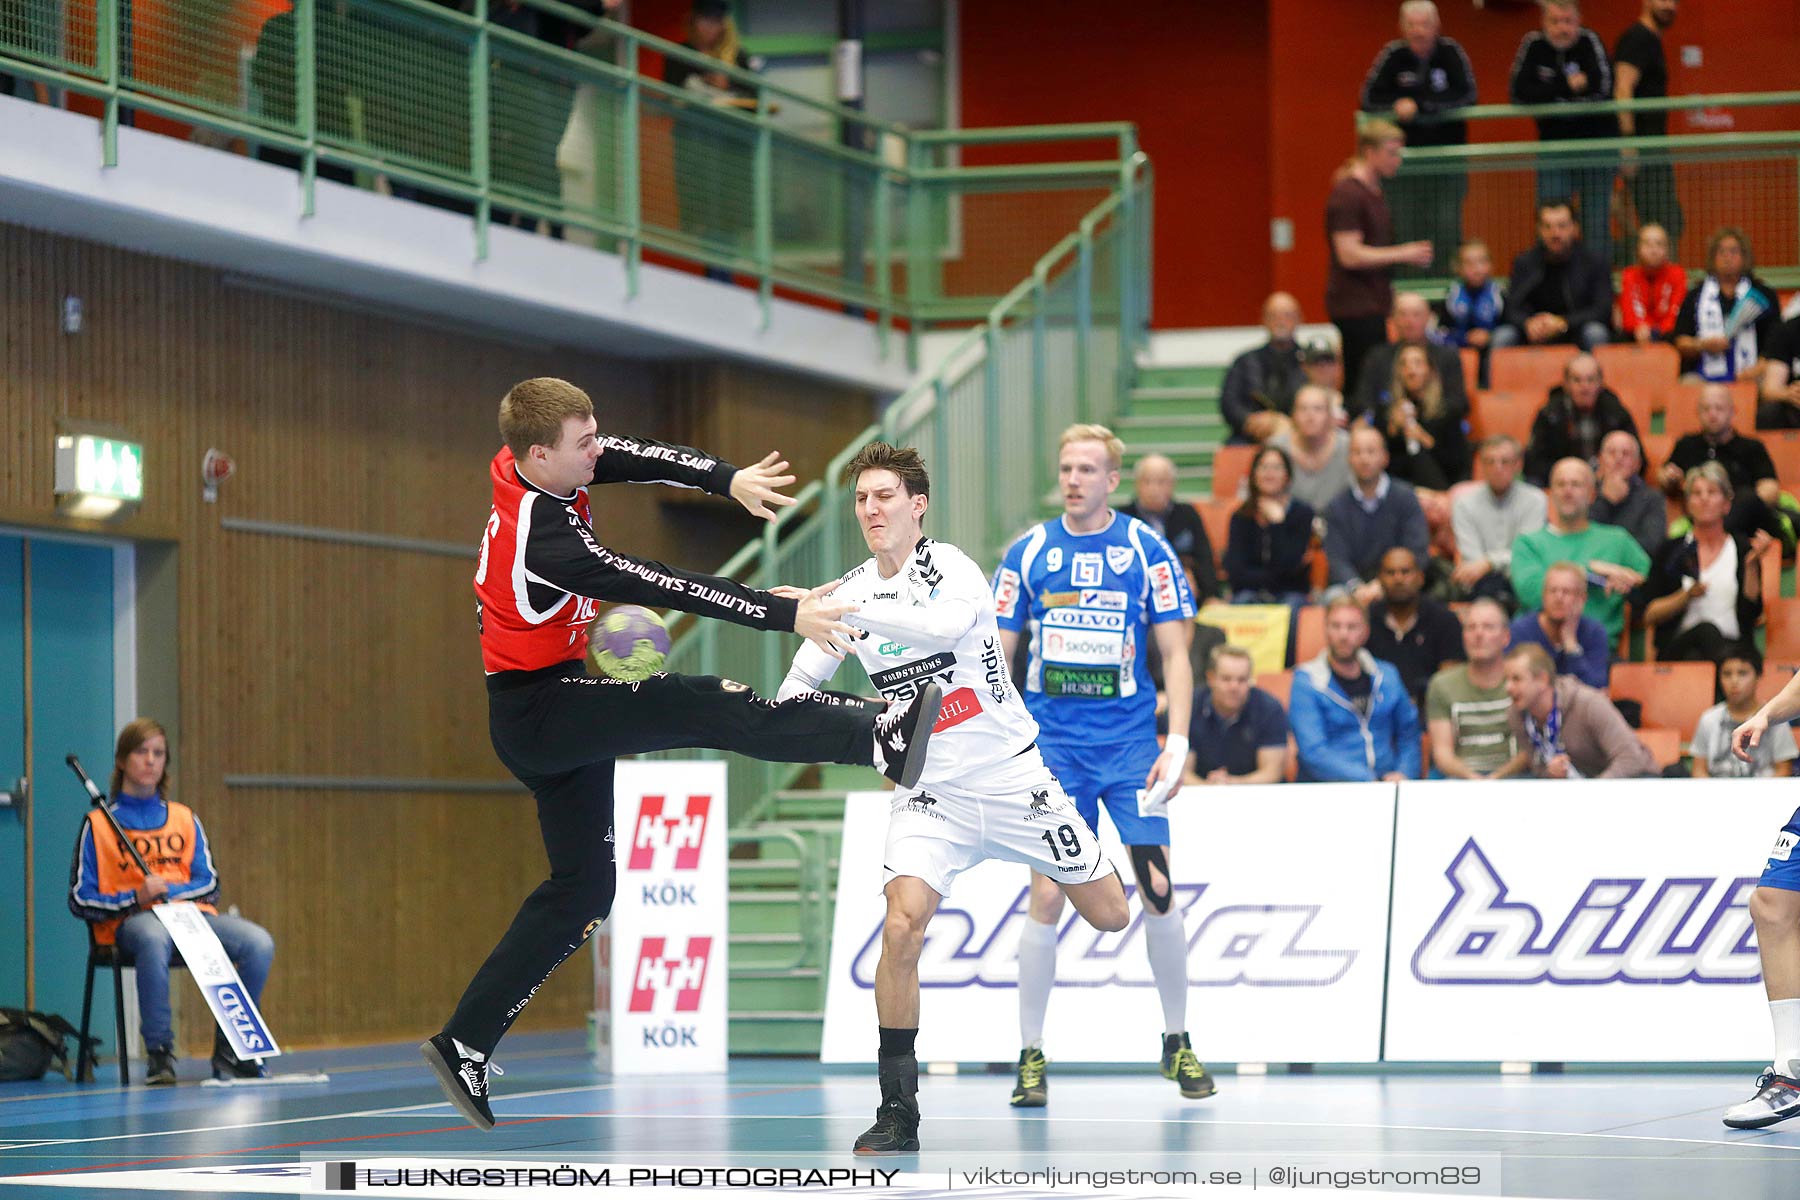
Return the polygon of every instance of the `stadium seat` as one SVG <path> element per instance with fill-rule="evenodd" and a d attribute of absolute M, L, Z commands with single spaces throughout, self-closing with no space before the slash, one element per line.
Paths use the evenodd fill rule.
<path fill-rule="evenodd" d="M 1680 372 L 1679 354 L 1670 343 L 1653 343 L 1639 345 L 1631 342 L 1598 347 L 1593 354 L 1601 366 L 1604 382 L 1623 397 L 1632 394 L 1641 394 L 1647 404 L 1676 382 Z"/>
<path fill-rule="evenodd" d="M 1775 466 L 1778 480 L 1784 491 L 1800 491 L 1800 430 L 1772 430 L 1758 432 L 1756 436 L 1763 441 Z"/>
<path fill-rule="evenodd" d="M 1475 348 L 1465 347 L 1460 349 L 1460 356 L 1466 393 L 1472 395 L 1478 390 L 1480 358 L 1480 351 Z"/>
<path fill-rule="evenodd" d="M 1676 730 L 1658 727 L 1646 727 L 1635 732 L 1652 755 L 1659 768 L 1666 768 L 1679 762 L 1682 756 L 1683 735 Z"/>
<path fill-rule="evenodd" d="M 1485 438 L 1501 434 L 1511 435 L 1523 445 L 1528 442 L 1532 424 L 1545 399 L 1544 393 L 1492 390 L 1472 395 L 1470 420 L 1472 440 L 1478 443 Z"/>
<path fill-rule="evenodd" d="M 1643 434 L 1640 439 L 1643 446 L 1647 472 L 1650 479 L 1654 480 L 1661 467 L 1668 459 L 1672 451 L 1675 438 L 1666 432 L 1661 434 Z"/>
<path fill-rule="evenodd" d="M 1691 737 L 1701 714 L 1714 703 L 1714 667 L 1710 663 L 1688 662 L 1632 663 L 1622 662 L 1612 665 L 1609 692 L 1616 699 L 1635 699 L 1642 707 L 1642 723 L 1647 728 L 1658 727 L 1675 731 L 1682 742 Z"/>
<path fill-rule="evenodd" d="M 1297 625 L 1295 639 L 1295 664 L 1302 663 L 1320 654 L 1325 649 L 1324 608 L 1320 605 L 1306 605 L 1297 610 Z"/>
<path fill-rule="evenodd" d="M 1765 659 L 1770 661 L 1783 660 L 1800 660 L 1800 599 L 1765 598 Z"/>
<path fill-rule="evenodd" d="M 1271 695 L 1280 703 L 1285 713 L 1288 709 L 1290 704 L 1293 673 L 1292 669 L 1279 672 L 1259 673 L 1255 678 L 1255 685 Z"/>
<path fill-rule="evenodd" d="M 1675 383 L 1663 391 L 1661 398 L 1661 407 L 1664 414 L 1664 432 L 1678 438 L 1700 429 L 1697 405 L 1701 384 Z M 1756 389 L 1753 382 L 1741 382 L 1725 386 L 1731 391 L 1734 404 L 1733 424 L 1737 431 L 1747 433 L 1754 429 L 1756 408 Z"/>
<path fill-rule="evenodd" d="M 1786 661 L 1782 662 L 1765 662 L 1756 693 L 1756 701 L 1760 705 L 1773 698 L 1792 678 L 1795 673 L 1800 671 L 1800 662 Z"/>
<path fill-rule="evenodd" d="M 1490 387 L 1498 391 L 1517 390 L 1531 393 L 1538 398 L 1533 410 L 1541 403 L 1551 388 L 1561 383 L 1564 364 L 1579 352 L 1575 346 L 1520 346 L 1494 350 L 1490 355 Z"/>
<path fill-rule="evenodd" d="M 1230 516 L 1237 506 L 1237 502 L 1217 499 L 1203 499 L 1193 504 L 1200 517 L 1213 551 L 1216 566 L 1222 566 L 1228 540 Z"/>
<path fill-rule="evenodd" d="M 1259 447 L 1253 445 L 1243 446 L 1221 446 L 1212 457 L 1212 495 L 1217 500 L 1237 500 L 1247 477 L 1251 461 Z"/>

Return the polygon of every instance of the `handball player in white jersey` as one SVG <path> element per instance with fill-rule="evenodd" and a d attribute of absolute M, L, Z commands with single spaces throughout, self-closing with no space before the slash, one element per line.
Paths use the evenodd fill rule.
<path fill-rule="evenodd" d="M 1025 864 L 1059 884 L 1083 918 L 1100 931 L 1121 931 L 1130 917 L 1123 886 L 1093 831 L 1043 762 L 1036 745 L 1038 727 L 1012 684 L 986 574 L 960 550 L 922 535 L 930 483 L 918 451 L 875 441 L 862 449 L 846 468 L 859 524 L 873 556 L 837 582 L 832 599 L 858 606 L 845 620 L 863 633 L 853 650 L 875 684 L 890 703 L 903 704 L 934 679 L 945 693 L 917 787 L 895 791 L 883 860 L 887 913 L 876 975 L 881 1101 L 874 1125 L 854 1143 L 858 1154 L 918 1151 L 917 1062 L 914 1051 L 920 1002 L 917 968 L 926 926 L 959 873 L 980 862 L 995 857 Z M 811 643 L 801 646 L 779 695 L 782 700 L 823 687 L 840 661 Z"/>

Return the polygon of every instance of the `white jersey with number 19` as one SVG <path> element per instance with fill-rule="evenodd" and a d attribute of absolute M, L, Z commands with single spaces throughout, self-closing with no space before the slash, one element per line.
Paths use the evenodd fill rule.
<path fill-rule="evenodd" d="M 889 701 L 906 702 L 927 681 L 935 679 L 946 692 L 920 784 L 966 777 L 970 772 L 1017 755 L 1035 741 L 1039 728 L 1015 689 L 1001 647 L 993 599 L 985 574 L 962 550 L 922 537 L 898 574 L 882 579 L 874 557 L 846 573 L 831 597 L 860 605 L 845 621 L 862 631 L 854 652 L 876 686 Z M 838 660 L 809 643 L 801 647 L 780 693 L 781 698 L 822 687 L 836 671 Z"/>

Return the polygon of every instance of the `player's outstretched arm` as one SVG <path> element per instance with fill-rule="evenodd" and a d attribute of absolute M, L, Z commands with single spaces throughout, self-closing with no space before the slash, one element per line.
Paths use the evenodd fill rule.
<path fill-rule="evenodd" d="M 657 483 L 700 490 L 721 496 L 730 496 L 733 480 L 740 470 L 732 464 L 700 449 L 641 437 L 610 435 L 599 438 L 600 454 L 596 461 L 592 486 L 614 483 Z"/>
<path fill-rule="evenodd" d="M 1744 761 L 1752 761 L 1752 751 L 1759 745 L 1769 726 L 1785 722 L 1800 714 L 1800 673 L 1797 674 L 1751 718 L 1735 730 L 1732 736 L 1732 750 L 1735 756 Z"/>

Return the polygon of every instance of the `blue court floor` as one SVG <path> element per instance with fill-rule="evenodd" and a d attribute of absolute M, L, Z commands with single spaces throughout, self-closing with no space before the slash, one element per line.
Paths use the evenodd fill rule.
<path fill-rule="evenodd" d="M 154 1189 L 165 1194 L 297 1194 L 323 1191 L 326 1161 L 348 1161 L 375 1172 L 406 1159 L 613 1169 L 607 1187 L 587 1194 L 622 1195 L 628 1169 L 777 1167 L 898 1171 L 881 1185 L 747 1189 L 771 1195 L 1020 1196 L 1229 1196 L 1276 1190 L 1276 1169 L 1424 1171 L 1429 1167 L 1480 1168 L 1481 1185 L 1324 1190 L 1362 1196 L 1725 1197 L 1800 1197 L 1800 1120 L 1761 1134 L 1726 1130 L 1719 1113 L 1749 1094 L 1748 1074 L 1690 1073 L 1502 1076 L 1494 1072 L 1221 1076 L 1216 1097 L 1187 1102 L 1148 1065 L 1140 1073 L 1059 1071 L 1052 1062 L 1049 1107 L 1020 1113 L 1007 1107 L 1010 1076 L 978 1073 L 926 1077 L 921 1084 L 923 1154 L 882 1159 L 852 1158 L 847 1148 L 871 1118 L 877 1097 L 873 1072 L 792 1060 L 739 1060 L 726 1076 L 599 1077 L 574 1038 L 518 1036 L 502 1047 L 494 1107 L 501 1124 L 489 1135 L 470 1130 L 443 1101 L 411 1045 L 289 1055 L 285 1068 L 330 1071 L 326 1085 L 220 1089 L 201 1086 L 205 1062 L 182 1063 L 189 1080 L 174 1088 L 116 1087 L 116 1073 L 82 1089 L 60 1080 L 0 1086 L 0 1200 L 30 1195 L 63 1198 Z M 1115 1179 L 995 1176 L 1000 1171 L 1196 1172 L 1201 1180 Z M 494 1192 L 449 1186 L 384 1189 L 398 1195 L 474 1195 Z"/>

